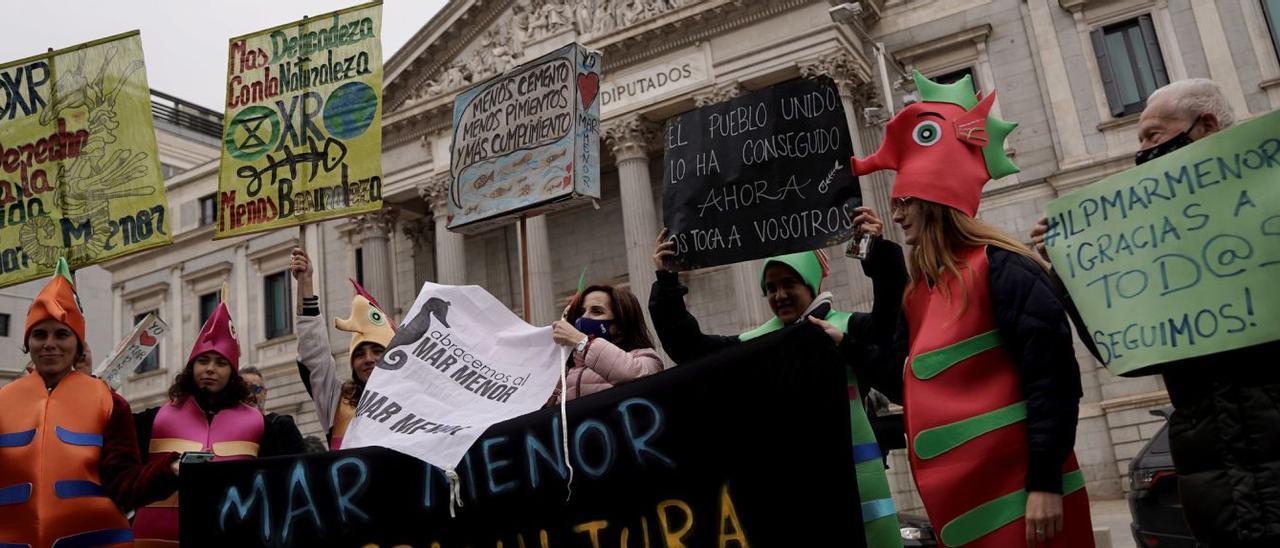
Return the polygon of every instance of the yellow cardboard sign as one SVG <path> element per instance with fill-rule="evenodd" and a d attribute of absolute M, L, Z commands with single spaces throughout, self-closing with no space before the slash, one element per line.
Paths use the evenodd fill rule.
<path fill-rule="evenodd" d="M 134 31 L 0 65 L 0 288 L 51 275 L 60 255 L 76 268 L 170 243 L 166 198 L 158 157 L 140 34 Z"/>
<path fill-rule="evenodd" d="M 230 39 L 227 87 L 215 239 L 287 227 L 377 210 L 382 201 L 381 134 L 382 101 L 381 2 L 374 2 Z"/>

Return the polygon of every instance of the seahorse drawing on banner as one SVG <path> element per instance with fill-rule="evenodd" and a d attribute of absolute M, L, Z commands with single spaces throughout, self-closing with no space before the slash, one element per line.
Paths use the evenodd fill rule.
<path fill-rule="evenodd" d="M 110 204 L 113 199 L 154 194 L 156 189 L 150 186 L 138 187 L 134 183 L 147 177 L 150 167 L 148 153 L 117 146 L 117 99 L 128 83 L 144 66 L 142 60 L 134 60 L 121 70 L 110 70 L 117 61 L 120 48 L 111 46 L 98 67 L 87 66 L 87 51 L 76 52 L 69 68 L 56 76 L 54 96 L 48 109 L 41 113 L 40 124 L 52 127 L 60 117 L 71 118 L 71 111 L 82 109 L 89 136 L 76 159 L 58 166 L 56 202 L 60 204 L 64 220 L 81 231 L 87 224 L 89 237 L 68 247 L 58 222 L 48 215 L 29 218 L 20 229 L 19 240 L 27 256 L 38 265 L 52 267 L 61 255 L 73 264 L 85 262 L 104 252 L 112 235 Z M 108 74 L 119 75 L 114 81 L 109 81 Z"/>

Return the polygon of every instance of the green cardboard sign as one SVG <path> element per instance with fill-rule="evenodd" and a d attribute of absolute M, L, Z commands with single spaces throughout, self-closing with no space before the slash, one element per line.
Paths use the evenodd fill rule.
<path fill-rule="evenodd" d="M 1050 227 L 1045 241 L 1052 262 L 1074 300 L 1109 371 L 1120 375 L 1153 365 L 1254 345 L 1280 339 L 1280 210 L 1280 112 L 1274 112 L 1196 142 L 1169 155 L 1115 175 L 1049 203 L 1046 211 Z"/>

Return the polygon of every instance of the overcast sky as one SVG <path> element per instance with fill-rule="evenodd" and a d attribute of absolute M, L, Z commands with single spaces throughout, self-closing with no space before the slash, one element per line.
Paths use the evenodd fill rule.
<path fill-rule="evenodd" d="M 88 0 L 62 0 L 48 4 L 30 1 L 14 2 L 6 8 L 4 37 L 0 42 L 0 64 L 39 53 L 51 47 L 57 49 L 140 28 L 149 82 L 152 88 L 221 112 L 225 94 L 228 39 L 295 20 L 361 4 L 359 0 Z M 419 30 L 446 4 L 446 0 L 384 0 L 382 28 L 383 56 L 388 58 Z M 47 11 L 56 4 L 55 12 Z"/>

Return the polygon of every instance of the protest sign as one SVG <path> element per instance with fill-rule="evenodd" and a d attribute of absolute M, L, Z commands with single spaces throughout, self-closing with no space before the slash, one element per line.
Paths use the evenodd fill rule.
<path fill-rule="evenodd" d="M 381 2 L 373 2 L 230 39 L 223 144 L 220 168 L 215 239 L 326 220 L 381 209 L 382 197 L 381 140 L 382 99 Z"/>
<path fill-rule="evenodd" d="M 59 257 L 65 257 L 71 267 L 77 268 L 171 243 L 162 173 L 157 155 L 150 99 L 139 32 L 134 31 L 0 65 L 0 182 L 0 287 L 51 275 Z"/>
<path fill-rule="evenodd" d="M 410 546 L 531 548 L 703 546 L 864 546 L 842 360 L 826 335 L 807 326 L 772 334 L 698 361 L 567 403 L 569 455 L 574 474 L 570 497 L 558 409 L 547 409 L 497 424 L 469 451 L 458 468 L 462 505 L 450 519 L 448 486 L 442 471 L 391 451 L 367 448 L 304 456 L 186 465 L 180 477 L 182 546 Z"/>
<path fill-rule="evenodd" d="M 482 231 L 507 222 L 520 215 L 534 215 L 574 205 L 577 197 L 600 198 L 599 93 L 601 73 L 601 55 L 574 43 L 457 94 L 454 105 L 450 171 L 450 230 L 472 233 Z"/>
<path fill-rule="evenodd" d="M 1118 174 L 1051 202 L 1046 211 L 1050 227 L 1045 240 L 1052 262 L 1073 298 L 1108 369 L 1119 375 L 1149 366 L 1253 345 L 1280 339 L 1280 294 L 1272 288 L 1280 276 L 1280 119 L 1278 111 L 1202 139 L 1166 156 Z"/>
<path fill-rule="evenodd" d="M 664 127 L 664 222 L 677 246 L 672 266 L 679 269 L 696 269 L 836 245 L 853 237 L 853 210 L 861 204 L 860 189 L 848 163 L 852 153 L 848 124 L 835 85 L 827 78 L 791 81 L 671 118 Z"/>
<path fill-rule="evenodd" d="M 399 451 L 446 469 L 454 467 L 489 425 L 541 408 L 559 380 L 566 355 L 564 350 L 553 342 L 550 327 L 532 327 L 513 314 L 503 304 L 479 286 L 445 286 L 428 282 L 424 285 L 401 328 L 395 334 L 369 380 L 342 445 L 348 447 L 381 446 Z"/>
<path fill-rule="evenodd" d="M 93 374 L 109 384 L 114 389 L 118 391 L 123 384 L 125 375 L 136 368 L 147 356 L 157 348 L 160 338 L 168 332 L 168 325 L 154 314 L 149 313 L 135 327 L 128 336 L 118 343 L 111 355 L 94 367 Z"/>

